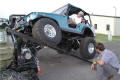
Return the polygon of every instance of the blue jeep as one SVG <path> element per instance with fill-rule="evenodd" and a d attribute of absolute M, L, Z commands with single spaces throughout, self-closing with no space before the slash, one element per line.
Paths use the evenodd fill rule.
<path fill-rule="evenodd" d="M 16 18 L 15 19 L 15 15 L 10 16 L 10 27 L 17 30 L 18 31 L 29 35 L 35 38 L 35 39 L 45 43 L 45 44 L 59 47 L 60 48 L 68 51 L 75 50 L 77 51 L 79 48 L 80 53 L 84 58 L 89 59 L 93 58 L 95 55 L 95 50 L 94 45 L 95 41 L 94 38 L 95 34 L 93 29 L 91 21 L 90 16 L 88 13 L 81 9 L 70 4 L 68 4 L 64 6 L 51 13 L 41 12 L 33 12 L 27 15 L 24 15 L 24 18 L 22 14 L 20 17 L 20 15 Z M 83 18 L 84 16 L 85 22 L 83 23 L 79 23 L 76 27 L 70 26 L 68 22 L 69 16 L 73 15 L 71 14 L 76 14 L 80 11 L 82 11 L 84 14 Z"/>

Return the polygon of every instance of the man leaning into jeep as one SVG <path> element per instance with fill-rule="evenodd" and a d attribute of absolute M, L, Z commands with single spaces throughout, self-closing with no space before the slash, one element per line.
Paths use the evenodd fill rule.
<path fill-rule="evenodd" d="M 93 64 L 91 65 L 91 69 L 94 70 L 95 70 L 95 64 L 96 66 L 96 70 L 97 80 L 111 80 L 112 77 L 113 79 L 114 80 L 119 80 L 118 77 L 119 77 L 118 72 L 119 67 L 120 67 L 118 58 L 117 57 L 113 52 L 107 49 L 105 49 L 104 45 L 101 43 L 96 43 L 95 47 L 98 54 L 99 54 L 98 58 L 94 59 L 93 60 Z"/>

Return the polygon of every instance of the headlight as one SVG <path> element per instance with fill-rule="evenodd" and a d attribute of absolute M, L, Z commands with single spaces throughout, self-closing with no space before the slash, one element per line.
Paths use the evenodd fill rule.
<path fill-rule="evenodd" d="M 27 52 L 25 55 L 25 59 L 31 59 L 32 57 L 32 55 L 31 54 Z"/>
<path fill-rule="evenodd" d="M 32 54 L 30 50 L 28 49 L 30 48 L 22 48 L 22 54 L 23 54 L 25 59 L 31 59 L 32 58 Z"/>
<path fill-rule="evenodd" d="M 32 14 L 28 16 L 27 21 L 28 22 L 31 20 L 35 19 L 36 16 L 33 14 Z"/>
<path fill-rule="evenodd" d="M 27 22 L 29 22 L 30 18 L 29 16 L 27 19 Z"/>

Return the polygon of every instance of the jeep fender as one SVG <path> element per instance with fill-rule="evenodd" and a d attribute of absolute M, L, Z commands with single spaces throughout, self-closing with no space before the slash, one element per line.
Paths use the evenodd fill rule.
<path fill-rule="evenodd" d="M 82 31 L 82 34 L 89 37 L 94 37 L 95 35 L 94 29 L 91 27 L 92 28 L 88 27 L 84 27 Z"/>
<path fill-rule="evenodd" d="M 37 18 L 32 20 L 33 25 L 39 20 L 42 18 L 47 18 L 52 20 L 56 22 L 58 25 L 59 27 L 59 23 L 53 18 L 47 16 L 41 15 Z"/>

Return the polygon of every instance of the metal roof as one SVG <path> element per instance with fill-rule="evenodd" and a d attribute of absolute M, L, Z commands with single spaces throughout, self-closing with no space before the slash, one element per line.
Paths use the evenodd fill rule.
<path fill-rule="evenodd" d="M 113 16 L 101 15 L 93 14 L 89 14 L 92 16 L 96 16 L 105 17 L 116 18 L 120 18 L 120 16 Z"/>

